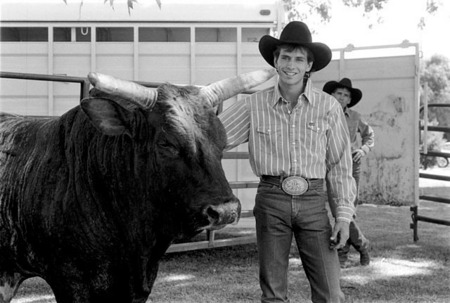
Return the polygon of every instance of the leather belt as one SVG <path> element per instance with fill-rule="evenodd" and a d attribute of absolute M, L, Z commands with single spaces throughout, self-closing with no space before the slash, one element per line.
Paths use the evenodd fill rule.
<path fill-rule="evenodd" d="M 310 185 L 314 184 L 318 184 L 323 185 L 323 179 L 316 178 L 310 179 L 299 176 L 279 176 L 261 175 L 261 181 L 269 183 L 277 186 L 281 188 L 286 194 L 293 195 L 301 195 L 305 193 L 309 189 Z"/>

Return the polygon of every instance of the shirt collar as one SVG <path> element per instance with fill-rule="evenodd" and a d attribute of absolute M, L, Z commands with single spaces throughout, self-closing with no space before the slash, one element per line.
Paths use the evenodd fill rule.
<path fill-rule="evenodd" d="M 344 113 L 348 118 L 350 115 L 350 111 L 348 107 L 347 107 L 343 110 L 344 112 Z"/>
<path fill-rule="evenodd" d="M 305 100 L 309 103 L 314 106 L 313 90 L 313 86 L 311 80 L 309 79 L 308 78 L 304 92 L 299 98 L 300 103 L 302 99 L 302 96 L 304 96 L 303 100 Z M 287 103 L 287 102 L 282 96 L 279 90 L 278 84 L 276 84 L 274 89 L 273 106 L 275 106 L 280 100 Z"/>

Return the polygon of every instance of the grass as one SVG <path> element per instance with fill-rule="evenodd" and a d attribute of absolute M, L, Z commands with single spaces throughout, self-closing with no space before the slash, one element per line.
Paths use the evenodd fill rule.
<path fill-rule="evenodd" d="M 413 234 L 409 226 L 412 221 L 409 206 L 399 206 L 359 205 L 358 210 L 358 222 L 365 235 L 372 242 L 371 263 L 368 267 L 358 266 L 359 256 L 352 249 L 350 259 L 354 266 L 342 270 L 342 287 L 348 302 L 381 302 L 404 303 L 408 302 L 439 303 L 450 302 L 450 227 L 423 222 L 419 222 L 419 242 L 413 242 Z M 160 269 L 152 294 L 147 302 L 161 303 L 234 302 L 258 302 L 260 295 L 258 276 L 257 250 L 255 243 L 237 246 L 168 254 L 161 260 Z M 291 252 L 289 278 L 289 296 L 292 302 L 310 302 L 309 286 L 294 245 Z M 40 303 L 55 302 L 48 285 L 41 279 L 35 278 L 24 282 L 13 302 L 22 303 Z M 450 205 L 426 202 L 422 202 L 419 208 L 420 214 L 449 220 L 450 216 Z M 252 230 L 251 224 L 246 228 L 234 228 L 247 233 Z M 448 188 L 437 191 L 448 193 Z"/>

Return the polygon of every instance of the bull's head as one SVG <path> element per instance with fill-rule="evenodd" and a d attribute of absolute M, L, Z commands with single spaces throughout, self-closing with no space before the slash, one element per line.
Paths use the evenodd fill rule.
<path fill-rule="evenodd" d="M 253 72 L 220 81 L 204 87 L 188 86 L 184 87 L 165 84 L 155 89 L 147 88 L 138 84 L 113 78 L 102 74 L 90 73 L 88 77 L 95 89 L 90 98 L 83 100 L 80 106 L 97 129 L 109 136 L 128 135 L 136 141 L 142 141 L 141 152 L 138 156 L 140 165 L 136 170 L 145 170 L 139 176 L 147 176 L 147 182 L 152 185 L 148 199 L 160 205 L 164 210 L 162 215 L 170 213 L 181 222 L 176 222 L 183 232 L 191 232 L 206 228 L 216 229 L 238 221 L 240 214 L 240 202 L 233 194 L 224 174 L 221 164 L 222 155 L 226 144 L 226 134 L 213 108 L 225 100 L 265 82 L 275 74 L 274 69 Z M 143 160 L 142 154 L 148 155 Z"/>

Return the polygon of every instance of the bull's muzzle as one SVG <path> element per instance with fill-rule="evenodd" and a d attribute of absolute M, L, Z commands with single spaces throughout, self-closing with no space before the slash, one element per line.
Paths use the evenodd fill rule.
<path fill-rule="evenodd" d="M 240 218 L 241 206 L 239 200 L 234 200 L 234 201 L 218 205 L 210 205 L 205 208 L 203 212 L 208 219 L 210 224 L 202 229 L 206 229 L 215 230 L 220 229 L 224 227 L 228 224 L 237 224 Z"/>

